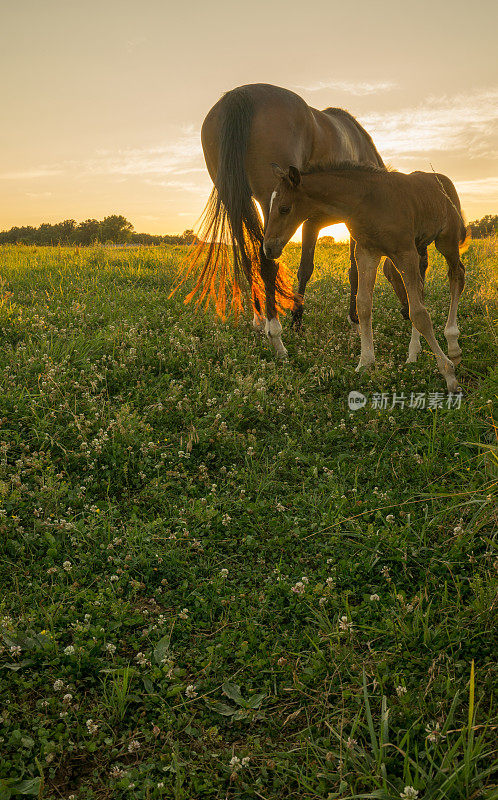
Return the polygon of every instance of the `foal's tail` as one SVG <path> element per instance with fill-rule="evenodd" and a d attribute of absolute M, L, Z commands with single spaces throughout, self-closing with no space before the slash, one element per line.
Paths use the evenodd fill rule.
<path fill-rule="evenodd" d="M 264 290 L 259 267 L 263 236 L 263 227 L 250 188 L 245 168 L 245 160 L 254 110 L 252 99 L 245 88 L 237 88 L 225 94 L 221 101 L 221 117 L 218 147 L 218 166 L 215 184 L 203 213 L 198 236 L 199 244 L 192 249 L 186 261 L 184 276 L 174 291 L 192 274 L 196 273 L 196 284 L 184 301 L 189 302 L 197 295 L 196 306 L 205 301 L 205 308 L 213 299 L 217 313 L 224 319 L 231 310 L 237 315 L 243 307 L 242 293 L 252 289 L 253 301 L 258 306 L 264 305 Z M 276 304 L 282 309 L 290 306 L 293 298 L 291 287 L 280 268 L 276 280 Z M 232 298 L 227 298 L 227 284 Z"/>

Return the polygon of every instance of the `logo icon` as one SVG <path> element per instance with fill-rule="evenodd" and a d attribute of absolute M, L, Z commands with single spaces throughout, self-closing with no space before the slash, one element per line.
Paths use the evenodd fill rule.
<path fill-rule="evenodd" d="M 354 411 L 358 410 L 362 408 L 366 405 L 367 401 L 367 397 L 361 393 L 356 391 L 351 391 L 348 396 L 348 405 L 350 410 Z"/>

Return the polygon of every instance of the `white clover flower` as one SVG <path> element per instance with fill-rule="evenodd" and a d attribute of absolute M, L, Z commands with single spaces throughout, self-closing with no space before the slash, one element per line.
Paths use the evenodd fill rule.
<path fill-rule="evenodd" d="M 68 693 L 63 696 L 63 702 L 66 704 L 72 703 L 71 702 L 73 698 L 73 695 L 69 693 Z"/>
<path fill-rule="evenodd" d="M 224 526 L 228 526 L 232 518 L 231 517 L 231 516 L 226 513 L 225 513 L 222 518 L 222 523 Z"/>
<path fill-rule="evenodd" d="M 396 693 L 398 697 L 400 697 L 406 694 L 407 694 L 407 689 L 406 687 L 402 685 L 398 685 L 396 688 Z"/>
<path fill-rule="evenodd" d="M 53 685 L 53 689 L 56 691 L 61 691 L 64 687 L 64 682 L 60 679 L 56 679 Z"/>
<path fill-rule="evenodd" d="M 93 735 L 98 731 L 99 727 L 100 726 L 91 719 L 91 718 L 86 721 L 86 726 L 89 733 L 89 734 Z"/>
<path fill-rule="evenodd" d="M 242 766 L 244 767 L 248 766 L 250 762 L 250 758 L 246 756 L 247 757 L 242 758 L 241 763 Z"/>
<path fill-rule="evenodd" d="M 111 582 L 115 582 L 119 580 L 119 576 L 115 574 L 114 574 L 110 576 L 110 580 Z"/>
<path fill-rule="evenodd" d="M 386 522 L 391 523 L 395 521 L 395 518 L 393 514 L 388 514 L 386 517 Z"/>
<path fill-rule="evenodd" d="M 12 645 L 11 644 L 10 649 L 11 654 L 17 656 L 21 654 L 22 650 L 21 646 L 17 645 Z"/>
<path fill-rule="evenodd" d="M 380 600 L 380 598 L 378 594 L 374 593 L 375 594 L 370 595 L 370 601 L 375 602 Z"/>
<path fill-rule="evenodd" d="M 198 696 L 198 692 L 196 690 L 196 686 L 193 684 L 189 684 L 186 688 L 185 693 L 186 697 L 190 699 L 192 699 Z"/>
<path fill-rule="evenodd" d="M 291 589 L 292 592 L 297 594 L 300 595 L 304 594 L 305 590 L 305 586 L 302 581 L 298 581 Z"/>
<path fill-rule="evenodd" d="M 350 631 L 353 627 L 353 623 L 349 621 L 346 615 L 343 615 L 339 620 L 339 629 L 343 631 Z"/>
<path fill-rule="evenodd" d="M 305 576 L 302 576 L 301 579 L 302 583 L 306 585 L 307 584 L 309 583 L 309 579 Z"/>
<path fill-rule="evenodd" d="M 189 611 L 187 608 L 185 608 L 178 614 L 179 618 L 184 620 L 188 619 Z"/>
<path fill-rule="evenodd" d="M 233 756 L 230 761 L 229 765 L 234 771 L 240 768 L 241 767 L 241 763 L 240 759 L 236 756 Z"/>
<path fill-rule="evenodd" d="M 104 648 L 106 652 L 113 656 L 116 651 L 116 645 L 115 645 L 112 643 L 107 643 Z"/>
<path fill-rule="evenodd" d="M 63 569 L 68 573 L 72 571 L 72 563 L 68 560 L 67 560 L 63 562 Z"/>
<path fill-rule="evenodd" d="M 335 582 L 333 578 L 331 577 L 330 577 L 326 579 L 326 583 L 327 587 L 331 588 L 334 586 Z"/>
<path fill-rule="evenodd" d="M 69 655 L 71 655 L 75 653 L 75 647 L 71 645 L 70 645 L 63 649 L 64 654 Z"/>
<path fill-rule="evenodd" d="M 140 749 L 141 745 L 139 741 L 137 740 L 131 740 L 128 746 L 128 752 L 132 753 L 136 752 Z"/>
<path fill-rule="evenodd" d="M 276 510 L 279 512 L 283 512 L 285 511 L 285 507 L 279 501 L 276 506 Z"/>
<path fill-rule="evenodd" d="M 414 800 L 418 797 L 419 793 L 413 786 L 405 786 L 403 791 L 400 795 L 401 800 Z"/>
<path fill-rule="evenodd" d="M 228 569 L 224 568 L 220 570 L 220 573 L 219 573 L 222 578 L 226 578 L 227 577 L 229 573 Z"/>

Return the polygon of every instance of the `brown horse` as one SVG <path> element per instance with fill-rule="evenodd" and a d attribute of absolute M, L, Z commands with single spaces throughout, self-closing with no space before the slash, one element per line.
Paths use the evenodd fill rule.
<path fill-rule="evenodd" d="M 293 306 L 293 323 L 299 327 L 306 285 L 312 273 L 315 246 L 320 228 L 340 221 L 337 216 L 328 212 L 304 221 L 297 295 L 293 295 L 290 282 L 273 259 L 266 256 L 262 250 L 263 228 L 254 200 L 258 201 L 266 224 L 270 211 L 274 176 L 270 165 L 274 161 L 286 166 L 294 164 L 303 170 L 322 164 L 347 160 L 383 167 L 383 162 L 369 135 L 347 111 L 335 108 L 319 111 L 307 105 L 303 99 L 289 90 L 265 84 L 255 84 L 237 88 L 224 95 L 209 112 L 203 123 L 201 137 L 207 167 L 214 184 L 204 215 L 204 221 L 199 234 L 202 244 L 191 261 L 187 274 L 193 273 L 201 262 L 195 289 L 188 299 L 198 292 L 198 301 L 214 299 L 219 313 L 224 317 L 227 303 L 226 284 L 232 283 L 232 307 L 241 308 L 240 291 L 245 286 L 252 290 L 255 328 L 265 329 L 280 356 L 287 355 L 281 340 L 281 326 L 277 316 L 277 308 Z M 350 253 L 350 321 L 357 322 L 356 303 L 358 274 L 352 247 Z M 407 317 L 408 303 L 404 286 L 393 266 L 387 262 L 384 269 L 402 304 L 402 313 Z M 262 302 L 266 304 L 266 322 L 262 315 Z M 421 251 L 421 270 L 425 269 Z"/>
<path fill-rule="evenodd" d="M 412 337 L 407 361 L 415 361 L 420 349 L 420 333 L 424 336 L 435 355 L 438 367 L 446 381 L 448 390 L 454 392 L 458 386 L 453 366 L 461 360 L 461 350 L 458 343 L 457 308 L 460 295 L 463 290 L 465 273 L 459 254 L 468 237 L 456 189 L 447 176 L 432 173 L 414 172 L 409 175 L 365 165 L 346 164 L 314 169 L 302 174 L 295 165 L 285 170 L 273 164 L 278 183 L 272 193 L 272 205 L 265 233 L 263 248 L 267 258 L 278 258 L 284 247 L 303 220 L 329 214 L 345 222 L 355 243 L 355 253 L 359 276 L 357 302 L 361 339 L 361 356 L 357 371 L 375 362 L 372 326 L 372 297 L 378 266 L 383 255 L 391 259 L 404 283 L 409 301 L 409 315 L 412 322 Z M 419 251 L 433 242 L 448 264 L 451 301 L 445 331 L 450 359 L 446 357 L 435 337 L 431 319 L 423 301 L 423 281 L 419 267 Z"/>

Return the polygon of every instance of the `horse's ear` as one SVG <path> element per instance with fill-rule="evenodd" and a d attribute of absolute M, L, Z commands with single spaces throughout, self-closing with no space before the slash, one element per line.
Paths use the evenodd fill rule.
<path fill-rule="evenodd" d="M 278 180 L 283 179 L 287 177 L 285 172 L 280 167 L 277 163 L 273 162 L 271 165 L 275 176 Z"/>
<path fill-rule="evenodd" d="M 288 172 L 288 178 L 290 182 L 293 187 L 298 187 L 301 181 L 301 176 L 300 172 L 298 168 L 294 166 L 290 166 Z"/>

